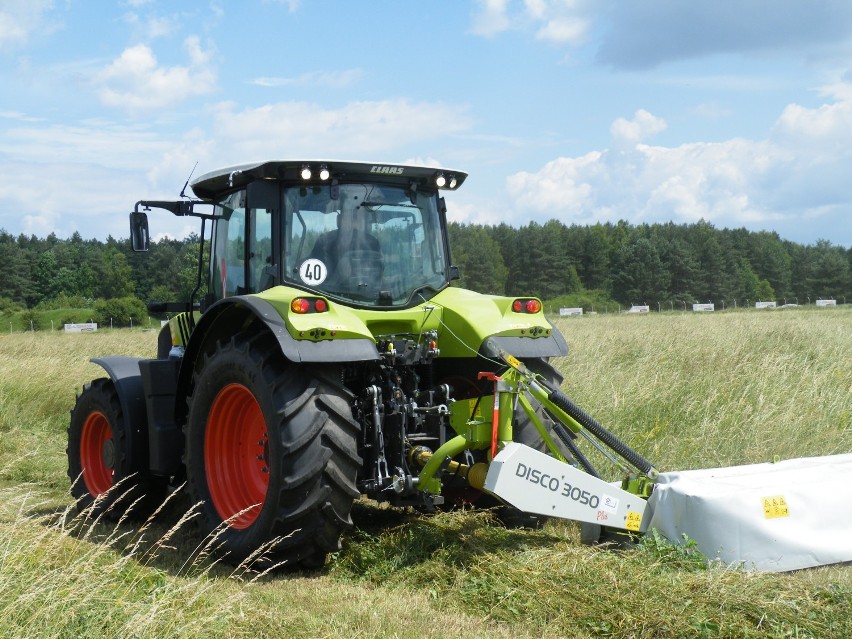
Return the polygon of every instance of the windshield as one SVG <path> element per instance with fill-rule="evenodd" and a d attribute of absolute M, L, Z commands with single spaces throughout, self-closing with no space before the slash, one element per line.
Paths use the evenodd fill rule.
<path fill-rule="evenodd" d="M 405 305 L 411 302 L 413 294 L 424 287 L 438 290 L 447 283 L 447 265 L 435 193 L 410 191 L 399 187 L 366 183 L 351 183 L 316 188 L 294 187 L 285 190 L 285 256 L 285 279 L 342 299 L 369 305 Z"/>

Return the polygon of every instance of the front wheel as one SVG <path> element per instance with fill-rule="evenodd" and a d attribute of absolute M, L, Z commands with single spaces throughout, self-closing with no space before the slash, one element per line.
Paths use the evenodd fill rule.
<path fill-rule="evenodd" d="M 318 370 L 311 374 L 303 367 L 285 361 L 273 337 L 267 334 L 237 336 L 227 343 L 220 344 L 203 361 L 195 376 L 186 433 L 186 467 L 192 497 L 201 504 L 205 531 L 214 537 L 229 561 L 240 562 L 258 552 L 262 564 L 288 563 L 311 567 L 323 564 L 327 553 L 339 550 L 341 533 L 351 525 L 350 512 L 353 501 L 359 494 L 355 487 L 360 461 L 357 451 L 358 427 L 352 416 L 348 391 Z"/>
<path fill-rule="evenodd" d="M 124 418 L 119 397 L 113 382 L 106 378 L 99 378 L 85 385 L 72 411 L 67 436 L 68 475 L 72 482 L 71 493 L 77 500 L 78 510 L 92 509 L 95 515 L 103 513 L 116 517 L 130 509 L 129 514 L 141 517 L 149 513 L 164 500 L 168 479 L 150 475 L 148 471 L 148 458 L 144 432 L 134 432 Z"/>

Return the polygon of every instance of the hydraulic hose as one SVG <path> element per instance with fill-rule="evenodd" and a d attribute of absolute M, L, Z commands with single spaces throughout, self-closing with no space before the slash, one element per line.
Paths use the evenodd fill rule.
<path fill-rule="evenodd" d="M 624 443 L 616 436 L 606 429 L 579 407 L 569 398 L 558 390 L 554 389 L 548 394 L 548 399 L 570 416 L 607 446 L 646 475 L 655 469 L 653 465 L 643 457 Z"/>
<path fill-rule="evenodd" d="M 561 424 L 557 422 L 554 424 L 553 431 L 561 441 L 569 450 L 574 457 L 586 471 L 589 474 L 600 479 L 601 477 L 589 460 L 579 448 Z"/>

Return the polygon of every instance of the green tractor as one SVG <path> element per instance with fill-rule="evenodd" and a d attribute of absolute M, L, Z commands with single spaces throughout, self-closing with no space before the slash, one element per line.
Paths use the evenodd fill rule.
<path fill-rule="evenodd" d="M 545 516 L 563 516 L 638 531 L 653 467 L 603 430 L 559 393 L 560 376 L 547 359 L 567 354 L 566 341 L 545 317 L 539 298 L 484 295 L 449 285 L 460 273 L 451 263 L 443 192 L 461 187 L 465 172 L 416 166 L 327 161 L 271 161 L 216 170 L 191 182 L 196 199 L 138 202 L 130 218 L 133 250 L 148 250 L 148 211 L 153 207 L 201 219 L 198 286 L 188 302 L 149 305 L 150 311 L 175 313 L 159 335 L 156 358 L 104 357 L 93 359 L 108 375 L 86 385 L 72 412 L 68 436 L 69 477 L 80 506 L 113 512 L 150 510 L 162 501 L 170 486 L 185 480 L 194 503 L 200 504 L 203 529 L 218 536 L 228 560 L 241 561 L 262 550 L 272 561 L 315 567 L 339 547 L 341 534 L 351 526 L 351 507 L 360 497 L 428 510 L 457 503 L 496 506 L 530 524 Z M 588 430 L 640 470 L 625 474 L 624 492 L 601 480 L 574 443 L 577 434 Z M 576 512 L 537 502 L 533 492 L 546 500 L 556 495 Z M 517 455 L 509 473 L 508 455 Z"/>

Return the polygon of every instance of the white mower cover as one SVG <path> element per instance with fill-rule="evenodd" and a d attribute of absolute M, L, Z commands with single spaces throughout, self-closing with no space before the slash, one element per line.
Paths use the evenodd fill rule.
<path fill-rule="evenodd" d="M 700 551 L 708 558 L 757 570 L 779 572 L 852 561 L 852 453 L 724 468 L 661 473 L 648 503 L 649 529 L 654 528 L 674 543 L 684 543 L 683 535 L 696 542 Z"/>
<path fill-rule="evenodd" d="M 644 499 L 595 477 L 572 466 L 522 444 L 512 442 L 507 444 L 494 458 L 489 467 L 484 487 L 489 492 L 522 511 L 552 517 L 568 519 L 636 531 L 645 530 L 641 526 L 647 503 Z"/>

